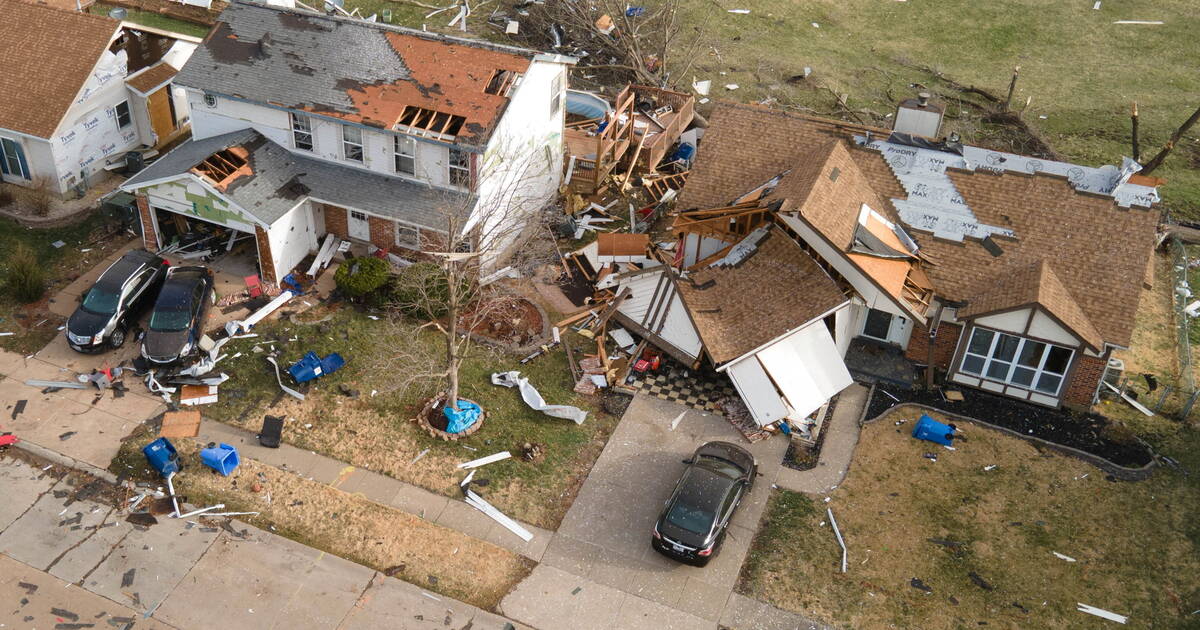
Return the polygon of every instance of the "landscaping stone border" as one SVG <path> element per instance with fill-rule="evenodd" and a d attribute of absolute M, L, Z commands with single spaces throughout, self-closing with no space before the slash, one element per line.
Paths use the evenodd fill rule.
<path fill-rule="evenodd" d="M 1157 458 L 1152 458 L 1148 464 L 1139 468 L 1130 468 L 1118 465 L 1100 456 L 1033 436 L 1025 435 L 1007 428 L 956 413 L 917 403 L 906 402 L 896 404 L 870 420 L 865 418 L 867 406 L 864 410 L 864 417 L 859 423 L 863 425 L 883 419 L 902 409 L 909 408 L 920 410 L 930 410 L 959 421 L 970 422 L 1007 434 L 1082 460 L 1123 481 L 1141 481 L 1149 478 L 1157 466 Z M 874 386 L 870 392 L 874 394 Z"/>

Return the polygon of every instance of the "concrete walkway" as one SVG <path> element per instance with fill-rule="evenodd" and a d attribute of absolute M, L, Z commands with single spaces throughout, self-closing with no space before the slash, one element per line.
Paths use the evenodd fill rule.
<path fill-rule="evenodd" d="M 230 527 L 209 527 L 190 519 L 158 518 L 158 523 L 148 528 L 132 526 L 111 506 L 87 500 L 73 500 L 77 489 L 69 485 L 58 465 L 40 469 L 13 457 L 0 457 L 0 487 L 5 488 L 5 500 L 0 503 L 0 603 L 0 628 L 50 628 L 77 622 L 85 625 L 71 627 L 156 628 L 246 630 L 281 628 L 292 630 L 452 629 L 497 630 L 524 628 L 504 618 L 383 575 L 371 569 L 235 521 Z"/>
<path fill-rule="evenodd" d="M 789 490 L 811 494 L 823 494 L 832 490 L 845 479 L 860 432 L 859 420 L 867 403 L 869 389 L 855 382 L 841 393 L 829 423 L 823 430 L 826 432 L 816 468 L 804 471 L 781 467 L 775 481 L 778 486 Z"/>

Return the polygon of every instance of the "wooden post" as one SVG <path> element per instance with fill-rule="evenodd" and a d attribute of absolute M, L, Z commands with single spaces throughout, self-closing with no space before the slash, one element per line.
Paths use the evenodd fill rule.
<path fill-rule="evenodd" d="M 1015 86 L 1017 82 L 1019 71 L 1019 66 L 1014 67 L 1005 103 L 1005 110 L 1011 110 L 1011 101 L 1015 90 Z"/>
<path fill-rule="evenodd" d="M 1138 109 L 1136 101 L 1133 101 L 1131 111 L 1131 131 L 1132 159 L 1140 163 L 1139 128 Z"/>

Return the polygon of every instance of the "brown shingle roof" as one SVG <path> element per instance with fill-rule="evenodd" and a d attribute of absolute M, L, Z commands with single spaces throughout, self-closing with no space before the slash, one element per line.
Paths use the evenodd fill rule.
<path fill-rule="evenodd" d="M 751 256 L 736 266 L 703 269 L 678 282 L 679 292 L 696 325 L 707 352 L 715 363 L 722 363 L 739 357 L 830 310 L 847 300 L 837 285 L 799 245 L 778 228 L 772 228 Z"/>
<path fill-rule="evenodd" d="M 996 312 L 1035 305 L 1039 305 L 1094 349 L 1099 350 L 1102 344 L 1102 337 L 1058 277 L 1049 263 L 1044 260 L 1039 260 L 1020 268 L 1008 271 L 1001 278 L 996 278 L 989 288 L 977 294 L 966 307 L 959 310 L 958 315 L 959 319 L 968 319 Z"/>
<path fill-rule="evenodd" d="M 14 0 L 0 0 L 0 57 L 4 65 L 0 77 L 0 127 L 42 138 L 49 138 L 56 129 L 119 26 L 118 21 L 102 16 L 66 11 Z"/>
<path fill-rule="evenodd" d="M 1139 208 L 1122 209 L 1108 196 L 1076 192 L 1065 179 L 1051 175 L 998 174 L 950 169 L 947 173 L 980 223 L 1014 229 L 1017 239 L 998 239 L 1003 255 L 994 258 L 974 239 L 958 243 L 934 239 L 930 234 L 907 230 L 921 247 L 921 254 L 935 264 L 923 266 L 939 295 L 951 300 L 978 300 L 1001 279 L 1045 260 L 1062 289 L 1104 343 L 1129 346 L 1145 266 L 1153 247 L 1159 213 Z M 791 201 L 783 207 L 795 209 L 839 248 L 849 247 L 861 202 L 894 221 L 895 210 L 889 200 L 908 196 L 880 153 L 852 145 L 847 139 L 865 132 L 886 135 L 888 131 L 746 105 L 719 103 L 710 117 L 710 126 L 699 148 L 696 164 L 679 198 L 679 208 L 708 208 L 722 205 L 789 169 L 772 198 Z M 1061 318 L 1069 306 L 1041 304 Z M 837 164 L 839 179 L 831 183 L 827 174 Z"/>
<path fill-rule="evenodd" d="M 174 77 L 178 71 L 173 67 L 164 61 L 161 61 L 156 64 L 146 69 L 135 76 L 126 80 L 127 85 L 141 93 L 145 94 Z"/>

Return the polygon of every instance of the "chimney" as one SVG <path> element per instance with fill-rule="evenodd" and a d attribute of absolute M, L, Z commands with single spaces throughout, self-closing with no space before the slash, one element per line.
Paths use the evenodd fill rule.
<path fill-rule="evenodd" d="M 926 92 L 921 92 L 915 98 L 910 98 L 899 103 L 894 121 L 893 132 L 902 133 L 936 139 L 939 135 L 944 112 L 944 108 L 941 104 L 931 101 L 931 95 Z"/>

